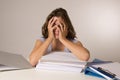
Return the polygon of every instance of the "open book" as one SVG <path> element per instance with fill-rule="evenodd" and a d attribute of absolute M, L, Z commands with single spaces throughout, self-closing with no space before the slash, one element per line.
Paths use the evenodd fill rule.
<path fill-rule="evenodd" d="M 49 54 L 42 57 L 39 62 L 36 66 L 36 70 L 40 69 L 53 70 L 70 71 L 77 72 L 81 72 L 85 67 L 87 63 L 88 62 L 82 61 L 80 61 L 74 54 L 65 52 L 53 52 Z"/>

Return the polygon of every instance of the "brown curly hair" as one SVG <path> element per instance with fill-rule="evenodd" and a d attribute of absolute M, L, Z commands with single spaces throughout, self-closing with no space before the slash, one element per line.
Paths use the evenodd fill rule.
<path fill-rule="evenodd" d="M 51 18 L 55 16 L 57 17 L 61 17 L 63 19 L 68 30 L 68 33 L 66 37 L 68 39 L 74 39 L 76 37 L 76 33 L 71 22 L 66 10 L 62 8 L 58 8 L 54 10 L 50 13 L 46 19 L 46 20 L 43 26 L 42 27 L 42 34 L 44 38 L 48 38 L 48 30 L 47 26 L 48 28 L 48 23 Z"/>

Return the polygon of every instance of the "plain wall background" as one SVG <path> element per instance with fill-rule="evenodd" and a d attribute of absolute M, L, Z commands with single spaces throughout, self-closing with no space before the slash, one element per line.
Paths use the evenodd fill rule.
<path fill-rule="evenodd" d="M 34 46 L 36 39 L 41 36 L 41 27 L 45 21 L 46 18 L 51 11 L 59 7 L 65 8 L 67 11 L 75 29 L 79 40 L 83 43 L 84 46 L 88 48 L 91 54 L 91 58 L 97 58 L 106 60 L 119 61 L 120 63 L 120 0 L 0 0 L 0 50 L 14 53 L 18 54 L 22 54 L 23 56 L 28 57 Z"/>

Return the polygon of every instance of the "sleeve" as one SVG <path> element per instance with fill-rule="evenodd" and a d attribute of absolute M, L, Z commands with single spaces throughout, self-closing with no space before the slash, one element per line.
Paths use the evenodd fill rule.
<path fill-rule="evenodd" d="M 44 37 L 40 37 L 37 39 L 43 42 L 45 41 L 45 38 Z"/>
<path fill-rule="evenodd" d="M 73 43 L 76 43 L 80 40 L 77 40 L 76 38 L 71 40 Z M 67 48 L 65 47 L 64 51 L 70 53 L 72 52 Z"/>
<path fill-rule="evenodd" d="M 77 43 L 79 40 L 75 38 L 72 40 L 72 42 Z"/>

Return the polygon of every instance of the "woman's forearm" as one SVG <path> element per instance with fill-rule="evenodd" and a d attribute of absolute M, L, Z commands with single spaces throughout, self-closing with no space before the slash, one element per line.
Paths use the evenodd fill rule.
<path fill-rule="evenodd" d="M 66 47 L 75 55 L 81 60 L 87 61 L 88 60 L 90 56 L 89 51 L 85 48 L 83 47 L 81 43 L 79 44 L 74 43 L 66 39 L 64 39 L 60 41 L 64 44 L 65 48 Z"/>
<path fill-rule="evenodd" d="M 45 54 L 48 48 L 48 47 L 50 44 L 52 40 L 53 39 L 47 38 L 37 49 L 33 50 L 30 56 L 30 63 L 34 66 L 38 63 L 39 59 Z"/>

